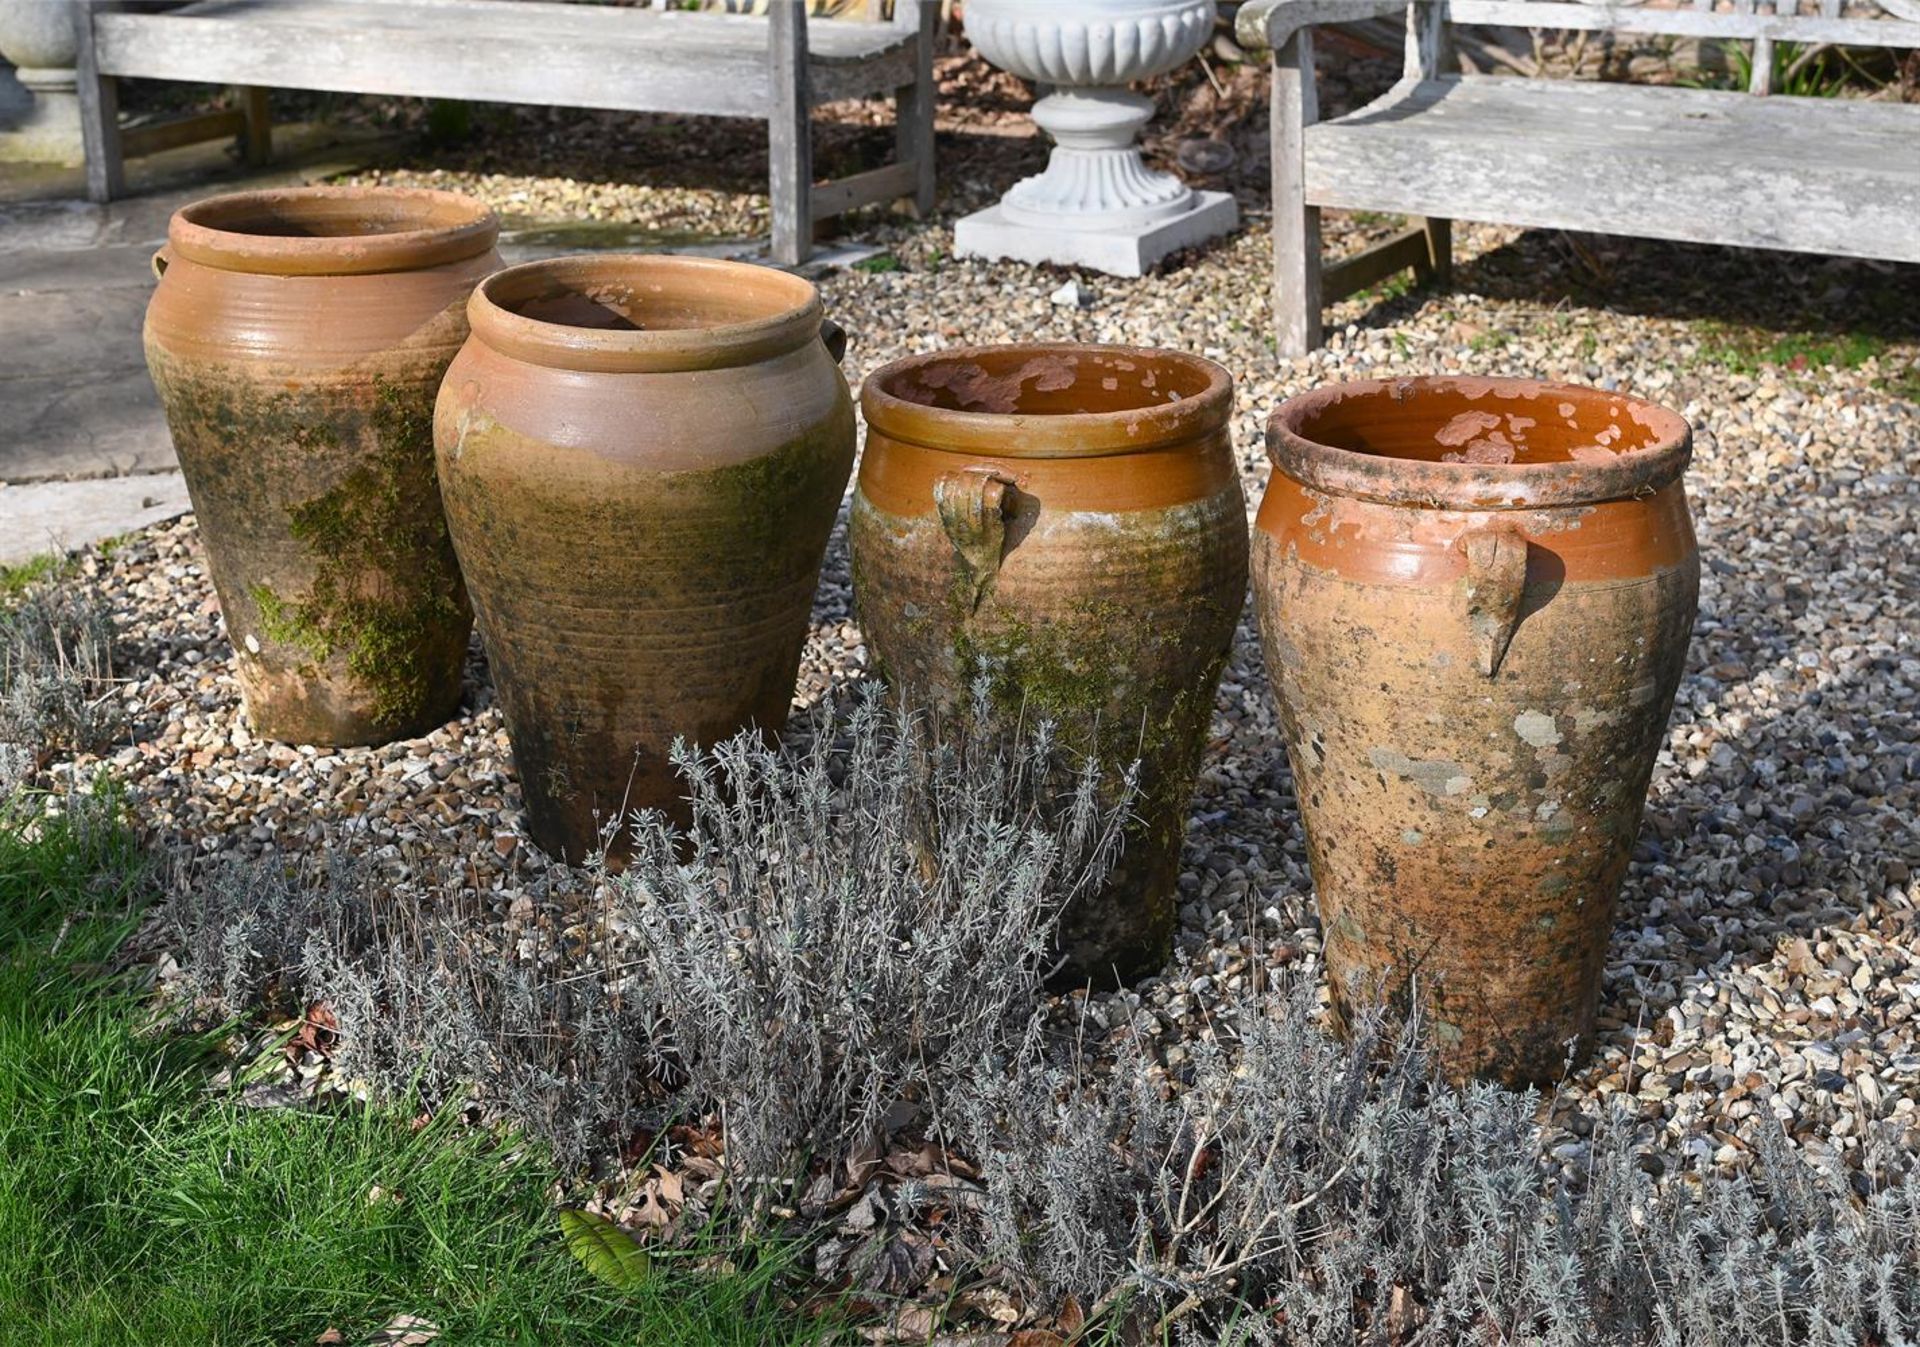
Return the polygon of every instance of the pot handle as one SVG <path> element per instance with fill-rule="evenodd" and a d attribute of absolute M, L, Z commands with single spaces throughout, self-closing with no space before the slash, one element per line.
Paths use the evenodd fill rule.
<path fill-rule="evenodd" d="M 833 319 L 823 317 L 820 324 L 820 337 L 831 358 L 837 365 L 845 358 L 848 340 L 845 328 Z"/>
<path fill-rule="evenodd" d="M 167 248 L 163 246 L 154 252 L 150 260 L 151 268 L 156 280 L 163 278 L 170 261 Z"/>
<path fill-rule="evenodd" d="M 1467 563 L 1463 584 L 1465 614 L 1474 641 L 1477 669 L 1483 676 L 1493 677 L 1504 657 L 1520 619 L 1526 579 L 1529 542 L 1513 524 L 1498 524 L 1472 528 L 1460 536 L 1455 545 Z"/>
<path fill-rule="evenodd" d="M 934 482 L 934 498 L 942 525 L 958 553 L 970 592 L 970 611 L 977 610 L 997 575 L 1005 547 L 1005 526 L 1013 481 L 989 467 L 982 466 L 945 473 Z"/>

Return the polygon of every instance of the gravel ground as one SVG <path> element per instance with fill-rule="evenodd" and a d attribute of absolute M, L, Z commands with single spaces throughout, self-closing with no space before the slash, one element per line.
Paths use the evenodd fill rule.
<path fill-rule="evenodd" d="M 898 266 L 824 276 L 827 309 L 851 330 L 850 379 L 906 352 L 998 339 L 1111 341 L 1187 348 L 1224 363 L 1239 379 L 1235 435 L 1251 506 L 1265 485 L 1262 424 L 1279 399 L 1336 378 L 1436 372 L 1529 375 L 1614 386 L 1682 409 L 1700 433 L 1690 485 L 1706 565 L 1699 625 L 1609 951 L 1598 1051 L 1542 1104 L 1549 1153 L 1575 1169 L 1609 1096 L 1630 1096 L 1649 1170 L 1744 1165 L 1762 1128 L 1781 1127 L 1810 1157 L 1858 1166 L 1870 1132 L 1920 1154 L 1920 588 L 1919 525 L 1920 269 L 1458 225 L 1454 290 L 1373 292 L 1336 308 L 1329 347 L 1300 362 L 1276 361 L 1268 340 L 1266 213 L 1254 135 L 1234 134 L 1244 233 L 1139 281 L 1079 276 L 1083 304 L 1055 300 L 1069 272 L 953 260 L 948 222 L 915 225 L 876 213 L 856 223 Z M 375 749 L 320 751 L 254 741 L 240 714 L 232 662 L 191 520 L 148 531 L 82 563 L 105 583 L 126 635 L 126 746 L 106 755 L 157 835 L 202 853 L 345 849 L 377 856 L 402 891 L 452 884 L 508 925 L 535 907 L 563 925 L 580 917 L 584 885 L 525 841 L 505 733 L 477 653 L 467 710 L 427 738 Z M 1146 1033 L 1173 1067 L 1220 1006 L 1256 995 L 1273 968 L 1316 963 L 1320 944 L 1288 773 L 1249 612 L 1223 686 L 1189 836 L 1178 954 L 1164 975 L 1084 1008 L 1093 1026 Z M 651 228 L 754 229 L 764 204 L 748 190 L 656 184 L 627 190 L 495 171 L 491 161 L 369 174 L 464 187 L 539 215 L 570 209 Z M 850 610 L 844 535 L 835 533 L 796 700 L 804 708 L 865 666 Z M 971 125 L 942 131 L 953 208 L 987 198 L 1038 161 L 1035 144 Z M 1328 248 L 1339 251 L 1392 222 L 1329 213 Z"/>

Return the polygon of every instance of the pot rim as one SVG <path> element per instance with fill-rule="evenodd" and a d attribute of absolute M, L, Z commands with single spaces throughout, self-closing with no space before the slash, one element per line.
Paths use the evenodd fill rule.
<path fill-rule="evenodd" d="M 870 431 L 933 450 L 1014 459 L 1086 458 L 1143 452 L 1191 443 L 1224 428 L 1232 412 L 1233 376 L 1219 363 L 1178 350 L 1115 344 L 1016 342 L 994 345 L 960 346 L 896 359 L 868 375 L 861 387 L 862 412 Z M 979 412 L 934 407 L 896 395 L 886 385 L 910 372 L 943 363 L 977 360 L 986 355 L 1004 356 L 1009 352 L 1033 355 L 1094 353 L 1178 365 L 1203 376 L 1207 382 L 1200 392 L 1176 401 L 1114 411 L 1054 414 Z"/>
<path fill-rule="evenodd" d="M 1582 505 L 1648 495 L 1679 479 L 1692 455 L 1691 425 L 1672 409 L 1636 396 L 1576 384 L 1511 377 L 1417 376 L 1398 379 L 1355 380 L 1324 385 L 1286 400 L 1268 416 L 1267 454 L 1275 469 L 1315 490 L 1387 504 L 1445 510 L 1500 510 Z M 1487 464 L 1424 461 L 1369 454 L 1316 442 L 1298 429 L 1336 403 L 1356 398 L 1386 398 L 1396 401 L 1437 391 L 1504 398 L 1553 399 L 1578 404 L 1613 403 L 1655 434 L 1653 444 L 1615 454 L 1612 461 Z"/>
<path fill-rule="evenodd" d="M 638 253 L 577 254 L 525 263 L 495 272 L 474 288 L 467 306 L 472 337 L 507 356 L 540 366 L 591 372 L 671 372 L 704 370 L 757 363 L 820 340 L 823 311 L 817 288 L 806 279 L 772 267 L 726 259 Z M 775 307 L 766 313 L 708 326 L 627 330 L 585 327 L 525 316 L 508 305 L 524 297 L 529 282 L 642 283 L 668 277 L 688 278 L 705 287 L 728 281 L 763 292 Z"/>
<path fill-rule="evenodd" d="M 169 223 L 167 247 L 173 257 L 226 271 L 285 276 L 345 276 L 425 269 L 483 255 L 495 247 L 500 222 L 487 204 L 461 193 L 425 188 L 308 186 L 244 191 L 207 197 L 176 210 Z M 385 212 L 399 228 L 317 236 L 258 233 L 232 224 L 268 212 L 319 219 L 368 208 Z"/>

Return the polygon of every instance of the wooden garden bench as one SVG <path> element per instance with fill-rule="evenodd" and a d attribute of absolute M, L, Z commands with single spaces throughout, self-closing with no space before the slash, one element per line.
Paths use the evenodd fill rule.
<path fill-rule="evenodd" d="M 1920 0 L 1679 0 L 1665 8 L 1591 0 L 1248 0 L 1236 19 L 1241 43 L 1272 51 L 1274 300 L 1279 353 L 1298 356 L 1320 344 L 1322 304 L 1364 288 L 1403 268 L 1444 281 L 1448 275 L 1452 218 L 1920 263 L 1920 105 L 1770 95 L 1776 42 L 1920 49 Z M 1454 73 L 1448 38 L 1450 23 L 1658 34 L 1753 43 L 1749 92 Z M 1394 14 L 1404 7 L 1409 20 L 1404 77 L 1378 101 L 1335 120 L 1317 119 L 1311 41 L 1312 26 Z M 1323 206 L 1421 216 L 1423 223 L 1367 251 L 1322 266 L 1318 212 Z"/>
<path fill-rule="evenodd" d="M 809 253 L 814 222 L 860 206 L 910 196 L 921 211 L 932 208 L 934 187 L 932 55 L 936 0 L 897 0 L 892 21 L 870 0 L 866 19 L 809 23 L 802 0 L 772 0 L 765 16 L 714 14 L 532 0 L 200 0 L 178 7 L 99 2 L 81 25 L 80 82 L 89 196 L 103 202 L 123 192 L 123 157 L 236 134 L 250 160 L 263 160 L 269 148 L 265 90 L 271 87 L 604 109 L 756 117 L 769 122 L 774 259 L 792 265 Z M 827 183 L 814 183 L 808 115 L 813 104 L 892 91 L 896 102 L 896 163 Z M 239 108 L 137 128 L 119 126 L 115 81 L 123 76 L 240 85 Z"/>

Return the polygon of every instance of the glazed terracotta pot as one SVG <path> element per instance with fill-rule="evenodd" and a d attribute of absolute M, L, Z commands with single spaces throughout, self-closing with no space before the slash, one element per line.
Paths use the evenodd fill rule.
<path fill-rule="evenodd" d="M 677 736 L 705 746 L 754 725 L 771 735 L 786 723 L 824 551 L 852 466 L 856 428 L 847 386 L 825 342 L 820 301 L 807 281 L 766 267 L 697 258 L 603 255 L 532 263 L 493 275 L 472 296 L 472 337 L 449 371 L 437 406 L 436 439 L 449 525 L 476 606 L 536 841 L 548 853 L 576 862 L 598 847 L 604 826 L 633 810 L 656 807 L 683 816 L 683 788 L 667 757 Z M 610 837 L 616 859 L 629 840 L 623 828 Z"/>
<path fill-rule="evenodd" d="M 1516 1083 L 1554 1080 L 1590 1043 L 1612 912 L 1682 669 L 1696 606 L 1699 563 L 1681 476 L 1692 449 L 1687 422 L 1661 407 L 1616 393 L 1520 380 L 1417 379 L 1329 386 L 1283 404 L 1268 422 L 1273 473 L 1256 521 L 1253 582 L 1267 665 L 1278 696 L 1324 929 L 1327 970 L 1337 1017 L 1363 999 L 1423 1005 L 1433 1043 L 1448 1072 Z"/>
<path fill-rule="evenodd" d="M 452 716 L 458 702 L 472 616 L 444 524 L 433 462 L 431 415 L 440 378 L 467 335 L 465 303 L 476 282 L 499 266 L 496 219 L 483 204 L 452 193 L 378 188 L 296 188 L 212 197 L 179 210 L 154 265 L 161 279 L 147 311 L 144 345 L 193 504 L 254 730 L 266 738 L 323 745 L 376 743 L 424 733 Z"/>
<path fill-rule="evenodd" d="M 1067 977 L 1112 982 L 1157 969 L 1170 953 L 1181 842 L 1218 682 L 1245 597 L 1247 547 L 1244 499 L 1229 440 L 1232 379 L 1219 365 L 1181 353 L 1123 347 L 1025 345 L 955 350 L 895 361 L 867 379 L 861 398 L 869 432 L 849 524 L 855 598 L 864 633 L 885 678 L 909 705 L 939 709 L 966 706 L 975 679 L 986 678 L 1000 707 L 1056 723 L 1065 747 L 1095 754 L 1113 778 L 1138 758 L 1141 789 L 1117 868 L 1102 891 L 1064 915 L 1061 946 Z"/>

